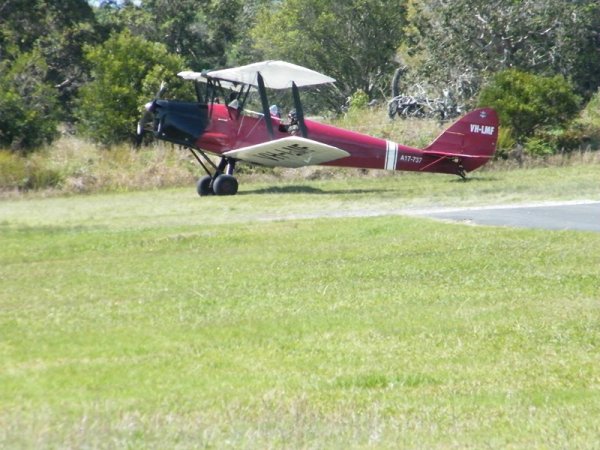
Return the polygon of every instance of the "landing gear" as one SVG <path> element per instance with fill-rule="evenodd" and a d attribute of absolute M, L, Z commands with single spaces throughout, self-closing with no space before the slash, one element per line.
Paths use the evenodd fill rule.
<path fill-rule="evenodd" d="M 467 181 L 466 171 L 464 167 L 463 168 L 462 160 L 459 158 L 452 158 L 452 162 L 456 165 L 456 173 L 462 180 L 463 181 Z"/>
<path fill-rule="evenodd" d="M 217 176 L 213 181 L 213 176 L 207 175 L 199 179 L 196 186 L 199 196 L 217 195 L 221 196 L 230 195 L 235 195 L 238 190 L 238 181 L 234 176 L 227 174 L 222 174 Z"/>
<path fill-rule="evenodd" d="M 463 166 L 461 161 L 460 160 L 457 164 L 457 175 L 461 177 L 462 181 L 467 181 L 466 171 L 465 170 Z"/>
<path fill-rule="evenodd" d="M 233 175 L 235 168 L 236 160 L 231 158 L 222 157 L 218 165 L 215 165 L 206 155 L 203 151 L 189 148 L 190 151 L 205 171 L 207 174 L 198 180 L 196 187 L 197 192 L 199 196 L 217 195 L 221 196 L 234 195 L 238 192 L 238 181 Z M 212 172 L 210 171 L 208 166 L 211 166 Z M 205 162 L 199 157 L 202 156 Z"/>

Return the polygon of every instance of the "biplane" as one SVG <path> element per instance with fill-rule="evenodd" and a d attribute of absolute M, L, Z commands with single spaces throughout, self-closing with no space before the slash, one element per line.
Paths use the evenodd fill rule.
<path fill-rule="evenodd" d="M 151 131 L 156 138 L 178 144 L 188 149 L 206 173 L 197 183 L 198 195 L 235 195 L 238 190 L 238 182 L 234 175 L 236 165 L 241 162 L 273 167 L 295 168 L 312 165 L 321 165 L 396 171 L 434 172 L 457 175 L 461 177 L 483 165 L 492 158 L 495 151 L 498 133 L 498 117 L 493 109 L 485 108 L 472 111 L 453 124 L 428 146 L 422 149 L 414 148 L 383 139 L 339 128 L 306 118 L 300 96 L 300 88 L 333 83 L 334 79 L 309 69 L 282 61 L 265 61 L 240 67 L 202 72 L 183 71 L 177 75 L 193 82 L 198 101 L 190 102 L 160 99 L 164 85 L 156 98 L 145 105 L 145 112 L 138 124 L 137 134 L 140 140 L 145 131 Z M 283 118 L 279 108 L 269 103 L 268 90 L 290 89 L 294 108 Z M 246 108 L 249 96 L 257 93 L 260 100 L 260 111 L 256 112 Z"/>

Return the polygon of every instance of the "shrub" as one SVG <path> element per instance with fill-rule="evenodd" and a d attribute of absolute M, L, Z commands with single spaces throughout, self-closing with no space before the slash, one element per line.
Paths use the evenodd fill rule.
<path fill-rule="evenodd" d="M 491 83 L 482 89 L 479 99 L 479 105 L 492 107 L 496 109 L 503 125 L 512 129 L 514 138 L 518 141 L 522 141 L 531 136 L 541 127 L 547 127 L 564 128 L 576 115 L 579 111 L 580 99 L 575 93 L 570 83 L 563 76 L 545 77 L 512 69 L 497 73 Z"/>
<path fill-rule="evenodd" d="M 358 89 L 349 99 L 349 112 L 359 111 L 364 109 L 368 106 L 369 100 L 369 96 L 362 89 Z"/>
<path fill-rule="evenodd" d="M 93 47 L 86 47 L 86 60 L 90 66 L 94 80 L 81 88 L 77 114 L 80 131 L 93 140 L 108 146 L 133 138 L 138 120 L 141 114 L 141 107 L 154 97 L 162 80 L 172 80 L 168 91 L 178 97 L 185 96 L 176 91 L 184 92 L 186 87 L 192 89 L 189 83 L 182 87 L 183 83 L 174 75 L 183 68 L 183 60 L 179 56 L 169 54 L 163 45 L 147 41 L 126 31 L 110 38 L 103 44 Z"/>
<path fill-rule="evenodd" d="M 530 137 L 525 140 L 524 148 L 524 152 L 532 156 L 548 156 L 554 154 L 554 149 L 550 143 L 543 139 L 539 137 Z"/>
<path fill-rule="evenodd" d="M 555 153 L 568 153 L 579 149 L 587 145 L 590 141 L 590 137 L 589 130 L 579 124 L 575 123 L 565 129 L 560 128 L 548 129 L 541 129 L 534 135 L 537 137 L 545 141 L 553 148 Z"/>

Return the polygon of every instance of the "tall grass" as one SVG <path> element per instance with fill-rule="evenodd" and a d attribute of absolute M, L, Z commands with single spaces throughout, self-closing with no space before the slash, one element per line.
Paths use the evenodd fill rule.
<path fill-rule="evenodd" d="M 18 191 L 42 189 L 62 193 L 79 193 L 138 190 L 178 186 L 193 183 L 197 169 L 188 155 L 182 150 L 172 145 L 160 142 L 139 150 L 125 144 L 108 148 L 102 148 L 83 140 L 70 136 L 64 136 L 52 145 L 24 158 L 17 157 L 6 152 L 0 152 L 0 189 L 7 191 Z M 48 179 L 46 174 L 52 174 L 52 179 Z"/>

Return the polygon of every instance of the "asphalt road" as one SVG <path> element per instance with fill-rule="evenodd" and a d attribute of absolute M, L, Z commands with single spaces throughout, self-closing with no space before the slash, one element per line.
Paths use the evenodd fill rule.
<path fill-rule="evenodd" d="M 600 201 L 574 201 L 570 202 L 561 202 L 523 205 L 491 206 L 476 208 L 464 208 L 424 211 L 421 215 L 437 219 L 482 225 L 530 228 L 538 228 L 552 230 L 575 230 L 600 232 Z"/>

